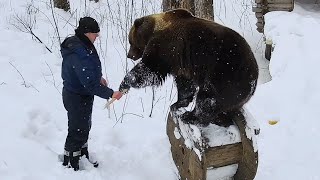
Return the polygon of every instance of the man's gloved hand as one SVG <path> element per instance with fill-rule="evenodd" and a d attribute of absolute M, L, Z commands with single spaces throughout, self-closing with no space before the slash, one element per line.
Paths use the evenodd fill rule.
<path fill-rule="evenodd" d="M 115 91 L 112 96 L 112 98 L 114 98 L 118 100 L 121 98 L 123 94 L 119 91 Z"/>

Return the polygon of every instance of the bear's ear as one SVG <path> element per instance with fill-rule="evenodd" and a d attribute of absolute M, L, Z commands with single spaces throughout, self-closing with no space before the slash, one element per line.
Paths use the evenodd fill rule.
<path fill-rule="evenodd" d="M 144 21 L 144 17 L 137 19 L 134 21 L 134 26 L 137 28 L 142 25 Z"/>

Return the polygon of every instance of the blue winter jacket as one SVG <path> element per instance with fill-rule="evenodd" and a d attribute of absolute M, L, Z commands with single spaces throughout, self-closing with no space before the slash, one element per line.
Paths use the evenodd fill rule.
<path fill-rule="evenodd" d="M 68 90 L 77 94 L 86 95 L 96 95 L 102 98 L 106 99 L 110 98 L 113 94 L 113 90 L 107 87 L 108 86 L 103 86 L 100 82 L 102 75 L 101 63 L 98 55 L 94 47 L 90 48 L 82 41 L 77 36 L 73 36 L 68 38 L 62 43 L 61 48 L 61 53 L 63 58 L 62 67 L 62 76 L 64 88 Z"/>

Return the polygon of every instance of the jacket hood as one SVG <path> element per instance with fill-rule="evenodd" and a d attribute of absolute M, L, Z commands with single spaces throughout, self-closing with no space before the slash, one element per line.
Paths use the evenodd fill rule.
<path fill-rule="evenodd" d="M 64 57 L 69 54 L 75 52 L 76 50 L 77 49 L 83 46 L 81 40 L 76 36 L 71 36 L 73 37 L 69 37 L 65 39 L 61 45 L 61 53 L 62 57 Z"/>

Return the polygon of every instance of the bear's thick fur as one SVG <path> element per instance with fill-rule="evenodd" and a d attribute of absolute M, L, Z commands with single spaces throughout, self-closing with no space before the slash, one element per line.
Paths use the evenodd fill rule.
<path fill-rule="evenodd" d="M 142 58 L 140 62 L 126 75 L 120 86 L 120 90 L 127 89 L 131 87 L 138 88 L 155 85 L 161 85 L 167 75 L 172 75 L 175 80 L 178 92 L 178 101 L 171 106 L 171 110 L 177 110 L 178 108 L 187 106 L 193 99 L 196 94 L 196 102 L 194 110 L 186 113 L 182 115 L 182 120 L 188 123 L 203 124 L 207 124 L 211 122 L 217 124 L 224 124 L 230 114 L 239 111 L 255 92 L 258 75 L 258 68 L 257 63 L 251 49 L 244 38 L 236 32 L 231 29 L 211 21 L 194 17 L 189 11 L 182 9 L 178 9 L 158 14 L 155 14 L 136 19 L 129 33 L 129 42 L 131 46 L 127 57 L 135 60 Z"/>

